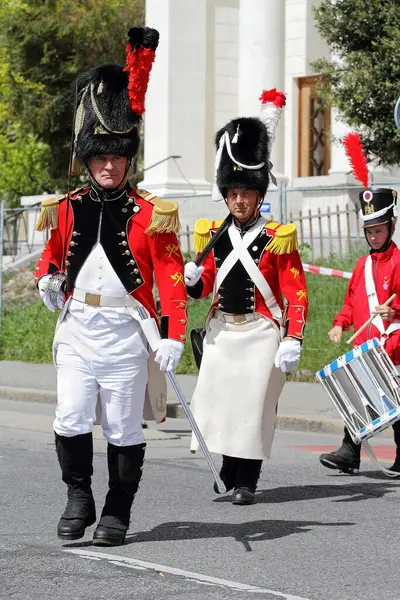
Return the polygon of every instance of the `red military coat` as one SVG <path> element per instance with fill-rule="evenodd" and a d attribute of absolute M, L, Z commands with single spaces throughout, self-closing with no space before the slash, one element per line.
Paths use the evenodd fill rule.
<path fill-rule="evenodd" d="M 139 192 L 127 186 L 124 190 L 101 196 L 95 188 L 85 188 L 72 194 L 69 201 L 64 197 L 43 208 L 47 222 L 52 222 L 53 226 L 50 237 L 36 266 L 36 281 L 44 275 L 62 271 L 66 273 L 66 293 L 72 295 L 76 278 L 86 259 L 97 242 L 101 243 L 112 266 L 129 294 L 138 301 L 156 318 L 156 308 L 153 294 L 154 276 L 158 287 L 161 307 L 161 336 L 186 342 L 187 308 L 187 296 L 183 270 L 183 261 L 174 227 L 178 221 L 176 211 L 171 210 L 172 203 L 164 203 L 146 192 Z M 168 210 L 160 210 L 160 205 L 166 206 Z M 45 211 L 53 211 L 50 216 Z"/>
<path fill-rule="evenodd" d="M 283 226 L 277 223 L 269 222 L 262 228 L 260 233 L 248 247 L 248 252 L 268 283 L 279 306 L 284 313 L 284 323 L 286 335 L 302 340 L 308 309 L 306 280 L 297 248 L 297 239 L 294 225 Z M 256 312 L 264 315 L 269 319 L 274 320 L 262 296 L 240 262 L 237 262 L 226 277 L 213 300 L 212 307 L 231 314 L 238 314 Z M 232 244 L 227 230 L 218 240 L 213 249 L 202 264 L 204 268 L 200 282 L 193 287 L 188 288 L 189 295 L 196 298 L 206 297 L 213 292 L 217 272 L 232 249 Z M 210 222 L 210 235 L 215 234 L 221 222 Z M 287 305 L 284 311 L 282 295 L 287 299 Z M 285 234 L 277 236 L 281 227 Z M 204 219 L 201 226 L 204 227 Z"/>
<path fill-rule="evenodd" d="M 372 253 L 372 271 L 379 304 L 383 304 L 395 292 L 397 296 L 390 305 L 395 311 L 395 320 L 400 320 L 400 251 L 393 241 L 386 252 L 380 253 Z M 370 316 L 369 307 L 365 284 L 365 266 L 367 255 L 358 259 L 347 289 L 342 310 L 334 318 L 333 324 L 342 327 L 345 332 L 353 325 L 355 331 L 359 329 Z M 385 343 L 385 348 L 395 365 L 400 363 L 400 329 L 391 333 Z M 375 325 L 371 324 L 360 333 L 354 340 L 354 345 L 360 345 L 368 339 L 376 337 L 380 340 L 381 334 Z M 383 320 L 386 329 L 391 322 Z"/>

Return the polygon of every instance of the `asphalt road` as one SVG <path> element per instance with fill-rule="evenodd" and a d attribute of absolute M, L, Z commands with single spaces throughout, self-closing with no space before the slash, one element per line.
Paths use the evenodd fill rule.
<path fill-rule="evenodd" d="M 325 600 L 400 600 L 400 578 L 398 566 L 400 481 L 384 478 L 365 458 L 362 475 L 353 478 L 321 468 L 317 459 L 320 451 L 339 442 L 337 436 L 283 431 L 276 434 L 272 459 L 264 466 L 255 505 L 247 507 L 232 506 L 228 496 L 218 497 L 212 492 L 212 478 L 204 460 L 188 451 L 189 440 L 186 421 L 173 419 L 161 429 L 170 433 L 167 439 L 149 441 L 142 485 L 134 504 L 130 534 L 124 547 L 107 549 L 91 546 L 92 526 L 83 540 L 64 544 L 55 536 L 56 525 L 65 503 L 65 494 L 54 452 L 52 434 L 22 428 L 2 427 L 0 406 L 0 600 L 78 600 L 181 599 L 190 600 L 204 599 Z M 107 489 L 105 442 L 96 439 L 94 490 L 99 512 Z M 393 449 L 388 439 L 378 441 L 380 455 L 389 459 Z"/>

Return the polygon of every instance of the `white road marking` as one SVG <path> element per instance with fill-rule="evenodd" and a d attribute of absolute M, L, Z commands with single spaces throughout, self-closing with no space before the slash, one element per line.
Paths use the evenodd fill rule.
<path fill-rule="evenodd" d="M 216 585 L 238 591 L 243 591 L 251 593 L 269 594 L 278 598 L 286 600 L 311 600 L 306 598 L 259 587 L 214 577 L 194 572 L 184 570 L 172 567 L 111 554 L 80 549 L 69 549 L 63 551 L 85 558 L 97 558 L 104 559 L 114 564 L 135 569 L 148 570 L 180 576 L 186 579 L 193 580 L 203 584 Z"/>

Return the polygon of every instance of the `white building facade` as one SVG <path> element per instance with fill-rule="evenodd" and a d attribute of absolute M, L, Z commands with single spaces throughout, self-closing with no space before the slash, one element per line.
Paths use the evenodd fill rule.
<path fill-rule="evenodd" d="M 160 41 L 146 99 L 144 154 L 145 176 L 141 186 L 163 197 L 178 197 L 183 222 L 191 225 L 198 216 L 216 217 L 224 213 L 224 206 L 213 207 L 209 198 L 195 202 L 188 197 L 194 194 L 209 194 L 214 176 L 214 136 L 217 130 L 231 119 L 240 116 L 258 116 L 260 109 L 259 96 L 264 89 L 276 88 L 287 93 L 287 105 L 278 129 L 272 153 L 275 176 L 300 192 L 290 192 L 286 219 L 292 211 L 341 206 L 356 202 L 358 193 L 346 190 L 356 182 L 349 174 L 349 165 L 340 142 L 346 130 L 336 111 L 321 107 L 316 91 L 318 79 L 310 64 L 318 58 L 330 56 L 329 49 L 317 30 L 312 11 L 318 0 L 146 0 L 146 24 L 160 30 Z M 388 170 L 374 174 L 374 180 L 392 179 L 396 173 Z M 279 195 L 271 189 L 269 193 L 273 206 Z M 327 187 L 335 189 L 322 191 Z"/>

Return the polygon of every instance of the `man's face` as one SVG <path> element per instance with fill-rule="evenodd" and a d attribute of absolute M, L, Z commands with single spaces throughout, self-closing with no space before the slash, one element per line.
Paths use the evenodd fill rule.
<path fill-rule="evenodd" d="M 260 195 L 258 191 L 254 190 L 250 190 L 243 188 L 233 188 L 228 190 L 227 195 L 227 205 L 230 212 L 237 220 L 240 224 L 244 224 L 248 222 L 254 214 L 259 203 L 260 199 Z"/>
<path fill-rule="evenodd" d="M 118 188 L 125 176 L 128 162 L 127 158 L 123 156 L 111 154 L 105 155 L 97 155 L 90 158 L 88 162 L 88 168 L 95 182 L 103 188 L 108 189 Z"/>
<path fill-rule="evenodd" d="M 369 244 L 373 250 L 379 250 L 382 248 L 386 241 L 389 233 L 388 228 L 388 223 L 383 223 L 372 226 L 365 227 L 366 237 Z"/>

